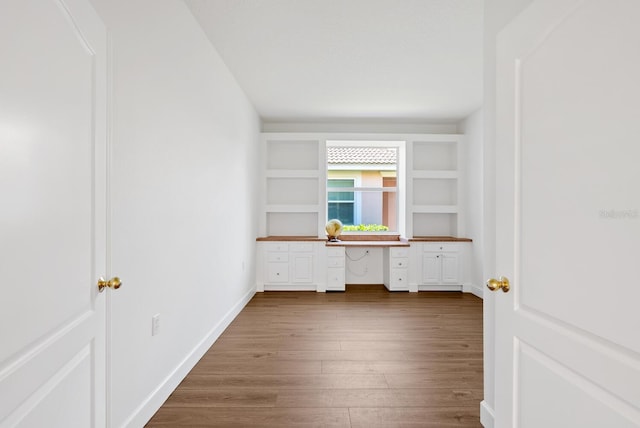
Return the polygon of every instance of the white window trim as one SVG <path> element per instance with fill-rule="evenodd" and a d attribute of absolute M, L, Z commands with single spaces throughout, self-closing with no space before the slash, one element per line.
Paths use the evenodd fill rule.
<path fill-rule="evenodd" d="M 358 140 L 338 139 L 325 139 L 325 147 L 395 147 L 398 151 L 395 168 L 386 166 L 382 167 L 378 166 L 372 166 L 375 168 L 365 168 L 359 167 L 358 170 L 376 169 L 382 171 L 395 171 L 397 180 L 397 184 L 395 188 L 396 197 L 397 231 L 379 232 L 375 234 L 384 235 L 397 235 L 406 229 L 405 224 L 406 220 L 404 216 L 406 210 L 400 205 L 404 198 L 404 193 L 406 189 L 400 187 L 401 182 L 406 185 L 406 181 L 400 177 L 404 172 L 404 163 L 407 140 L 401 139 Z M 344 172 L 344 178 L 355 178 L 359 181 L 359 175 L 355 176 L 348 176 L 347 171 L 341 171 L 345 166 L 340 165 L 330 168 L 326 160 L 325 154 L 325 171 L 327 179 L 324 183 L 325 187 L 325 195 L 328 195 L 327 183 L 329 178 L 328 171 L 339 171 Z M 357 211 L 355 223 L 361 224 L 361 199 L 356 203 L 355 211 Z M 359 232 L 343 232 L 343 234 L 350 235 L 362 235 L 371 234 L 371 232 Z M 380 188 L 380 191 L 388 191 L 389 188 Z M 336 176 L 332 178 L 338 179 L 340 176 Z M 362 189 L 355 189 L 359 193 Z M 353 166 L 348 166 L 353 170 Z M 357 197 L 362 196 L 357 193 Z M 357 183 L 356 188 L 357 186 L 362 183 Z"/>

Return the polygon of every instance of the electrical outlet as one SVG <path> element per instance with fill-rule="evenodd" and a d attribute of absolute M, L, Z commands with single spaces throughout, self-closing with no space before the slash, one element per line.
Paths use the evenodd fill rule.
<path fill-rule="evenodd" d="M 157 314 L 152 317 L 152 336 L 159 334 L 160 322 L 160 314 Z"/>

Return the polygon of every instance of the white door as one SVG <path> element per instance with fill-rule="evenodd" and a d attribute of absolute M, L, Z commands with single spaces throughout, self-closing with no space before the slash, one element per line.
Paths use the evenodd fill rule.
<path fill-rule="evenodd" d="M 0 427 L 105 427 L 105 293 L 97 293 L 96 280 L 105 273 L 106 236 L 105 63 L 106 38 L 103 25 L 86 0 L 3 0 L 0 6 L 0 418 Z"/>
<path fill-rule="evenodd" d="M 511 280 L 511 292 L 495 294 L 496 372 L 495 427 L 570 428 L 619 428 L 640 426 L 640 187 L 640 2 L 636 0 L 537 0 L 503 31 L 498 39 L 497 146 L 497 204 L 497 273 Z"/>

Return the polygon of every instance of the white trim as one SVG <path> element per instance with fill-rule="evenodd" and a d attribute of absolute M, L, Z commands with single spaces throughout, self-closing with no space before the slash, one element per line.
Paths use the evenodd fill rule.
<path fill-rule="evenodd" d="M 480 286 L 478 286 L 474 284 L 463 284 L 463 292 L 470 293 L 482 299 L 483 299 L 484 290 L 485 289 Z"/>
<path fill-rule="evenodd" d="M 322 287 L 318 284 L 276 284 L 264 283 L 262 291 L 319 291 Z"/>
<path fill-rule="evenodd" d="M 385 192 L 396 193 L 399 189 L 396 187 L 327 187 L 327 192 Z M 349 202 L 347 201 L 330 201 L 333 202 Z M 332 177 L 327 181 L 336 179 Z"/>
<path fill-rule="evenodd" d="M 106 34 L 106 113 L 105 164 L 105 232 L 106 240 L 105 263 L 105 274 L 107 278 L 114 276 L 112 266 L 112 227 L 113 223 L 112 196 L 112 185 L 113 141 L 115 133 L 114 76 L 114 43 L 111 30 L 107 29 Z M 112 297 L 110 292 L 105 295 L 105 427 L 112 427 L 113 405 L 113 360 L 112 356 L 113 344 L 113 331 L 112 324 L 113 318 Z"/>
<path fill-rule="evenodd" d="M 326 168 L 330 171 L 353 170 L 382 171 L 396 171 L 396 167 L 397 163 L 393 164 L 368 164 L 364 163 L 360 164 L 341 164 L 327 163 L 328 167 Z"/>
<path fill-rule="evenodd" d="M 429 213 L 456 214 L 459 212 L 458 205 L 413 205 L 413 213 Z"/>
<path fill-rule="evenodd" d="M 320 207 L 319 205 L 265 205 L 264 212 L 267 213 L 315 213 L 319 211 Z"/>
<path fill-rule="evenodd" d="M 122 425 L 124 427 L 140 427 L 145 425 L 197 363 L 215 342 L 229 325 L 233 321 L 255 294 L 255 287 L 251 287 L 247 292 L 225 315 L 180 363 L 156 388 L 151 394 L 144 399 L 141 403 L 126 420 Z"/>
<path fill-rule="evenodd" d="M 484 428 L 493 428 L 495 419 L 494 412 L 493 408 L 490 407 L 484 399 L 480 404 L 480 421 Z"/>
<path fill-rule="evenodd" d="M 398 148 L 405 142 L 404 138 L 393 139 L 383 138 L 367 139 L 369 138 L 358 138 L 361 136 L 355 135 L 353 137 L 338 139 L 326 138 L 326 147 L 375 147 L 384 148 L 393 147 Z"/>

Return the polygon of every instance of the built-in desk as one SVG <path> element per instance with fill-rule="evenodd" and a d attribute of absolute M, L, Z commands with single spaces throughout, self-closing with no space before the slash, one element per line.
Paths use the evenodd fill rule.
<path fill-rule="evenodd" d="M 346 247 L 378 247 L 376 248 L 385 247 L 410 247 L 410 243 L 406 240 L 395 240 L 391 241 L 375 240 L 370 241 L 364 240 L 349 240 L 334 242 L 326 242 L 325 246 L 330 247 L 339 246 Z"/>
<path fill-rule="evenodd" d="M 355 247 L 360 248 L 382 248 L 383 252 L 383 275 L 382 282 L 389 291 L 409 291 L 409 251 L 410 245 L 407 240 L 396 237 L 396 239 L 390 240 L 377 239 L 369 240 L 360 240 L 346 239 L 336 242 L 327 242 L 327 270 L 328 276 L 327 287 L 327 291 L 345 291 L 345 270 L 349 261 L 346 254 L 347 249 Z"/>
<path fill-rule="evenodd" d="M 387 235 L 343 235 L 339 242 L 329 242 L 325 239 L 311 236 L 272 236 L 257 239 L 258 243 L 256 277 L 257 291 L 274 290 L 284 290 L 345 291 L 346 270 L 350 259 L 352 263 L 358 261 L 346 256 L 349 248 L 378 249 L 378 261 L 382 250 L 382 282 L 389 291 L 463 290 L 469 275 L 466 262 L 470 239 L 450 237 L 416 237 L 408 239 Z M 377 282 L 381 279 L 373 278 Z"/>

